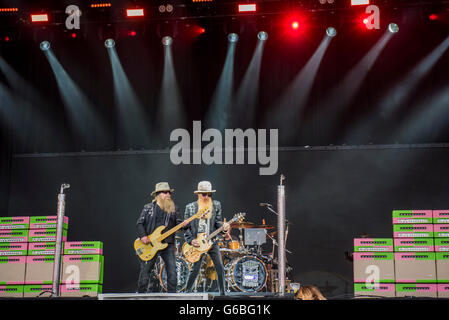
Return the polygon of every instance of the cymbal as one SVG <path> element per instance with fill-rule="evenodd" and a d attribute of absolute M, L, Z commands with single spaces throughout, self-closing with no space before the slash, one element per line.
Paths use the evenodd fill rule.
<path fill-rule="evenodd" d="M 231 228 L 254 228 L 255 226 L 255 224 L 250 222 L 234 222 L 230 224 Z"/>
<path fill-rule="evenodd" d="M 273 237 L 277 235 L 278 231 L 277 230 L 273 232 L 267 234 L 267 236 Z"/>
<path fill-rule="evenodd" d="M 259 225 L 254 228 L 257 228 L 272 229 L 276 228 L 275 227 L 271 225 L 261 224 L 263 225 Z"/>

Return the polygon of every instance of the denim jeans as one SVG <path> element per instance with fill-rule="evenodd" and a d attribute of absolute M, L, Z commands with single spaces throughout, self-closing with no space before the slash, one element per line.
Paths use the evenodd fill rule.
<path fill-rule="evenodd" d="M 224 286 L 225 282 L 225 275 L 224 268 L 219 247 L 217 243 L 214 243 L 210 250 L 208 252 L 209 256 L 210 256 L 217 274 L 218 286 L 219 291 L 220 295 L 225 295 L 225 290 Z M 202 264 L 207 254 L 203 254 L 199 261 L 194 263 L 190 272 L 186 288 L 186 292 L 192 292 L 192 288 L 200 270 Z"/>
<path fill-rule="evenodd" d="M 159 255 L 162 259 L 164 261 L 165 267 L 164 267 L 167 273 L 167 292 L 173 293 L 176 292 L 177 280 L 176 266 L 175 251 L 175 244 L 169 244 L 166 249 L 157 252 L 157 253 L 152 259 L 148 261 L 144 261 L 140 260 L 140 269 L 137 288 L 138 293 L 144 293 L 148 292 L 149 283 L 151 274 Z"/>

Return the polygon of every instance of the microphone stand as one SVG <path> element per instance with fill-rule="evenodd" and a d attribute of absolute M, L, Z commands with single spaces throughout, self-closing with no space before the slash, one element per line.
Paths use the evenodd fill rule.
<path fill-rule="evenodd" d="M 52 295 L 59 297 L 60 288 L 59 287 L 60 278 L 61 258 L 62 247 L 63 243 L 62 239 L 63 231 L 63 227 L 65 208 L 65 198 L 64 189 L 70 188 L 70 185 L 65 183 L 61 185 L 60 192 L 58 195 L 57 216 L 57 231 L 56 238 L 55 253 L 53 271 L 52 291 Z"/>

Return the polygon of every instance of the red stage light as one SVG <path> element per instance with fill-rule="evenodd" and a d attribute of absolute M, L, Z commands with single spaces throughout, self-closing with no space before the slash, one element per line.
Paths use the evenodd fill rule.
<path fill-rule="evenodd" d="M 238 12 L 256 12 L 257 10 L 256 4 L 239 4 L 238 7 Z"/>
<path fill-rule="evenodd" d="M 133 37 L 137 35 L 137 32 L 133 30 L 132 29 L 129 33 L 129 35 Z"/>
<path fill-rule="evenodd" d="M 31 17 L 31 21 L 34 22 L 48 22 L 49 20 L 48 14 L 32 14 Z"/>
<path fill-rule="evenodd" d="M 72 33 L 71 36 L 72 38 L 76 38 L 77 36 L 77 34 L 76 33 Z"/>
<path fill-rule="evenodd" d="M 299 22 L 295 21 L 293 21 L 291 25 L 292 29 L 297 30 L 299 27 Z"/>
<path fill-rule="evenodd" d="M 10 39 L 7 35 L 4 39 L 5 42 L 9 42 L 10 40 Z"/>
<path fill-rule="evenodd" d="M 143 17 L 145 15 L 144 10 L 145 9 L 127 9 L 126 11 L 127 17 Z"/>
<path fill-rule="evenodd" d="M 434 21 L 438 19 L 438 15 L 436 14 L 430 14 L 429 17 L 430 20 Z"/>

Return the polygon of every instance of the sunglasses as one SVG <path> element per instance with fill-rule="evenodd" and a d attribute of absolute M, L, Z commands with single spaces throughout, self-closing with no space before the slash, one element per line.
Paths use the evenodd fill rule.
<path fill-rule="evenodd" d="M 157 194 L 162 194 L 160 193 L 165 194 L 171 194 L 171 192 L 169 191 L 161 191 Z"/>
<path fill-rule="evenodd" d="M 213 195 L 210 193 L 199 193 L 204 197 L 209 196 L 210 197 Z"/>

